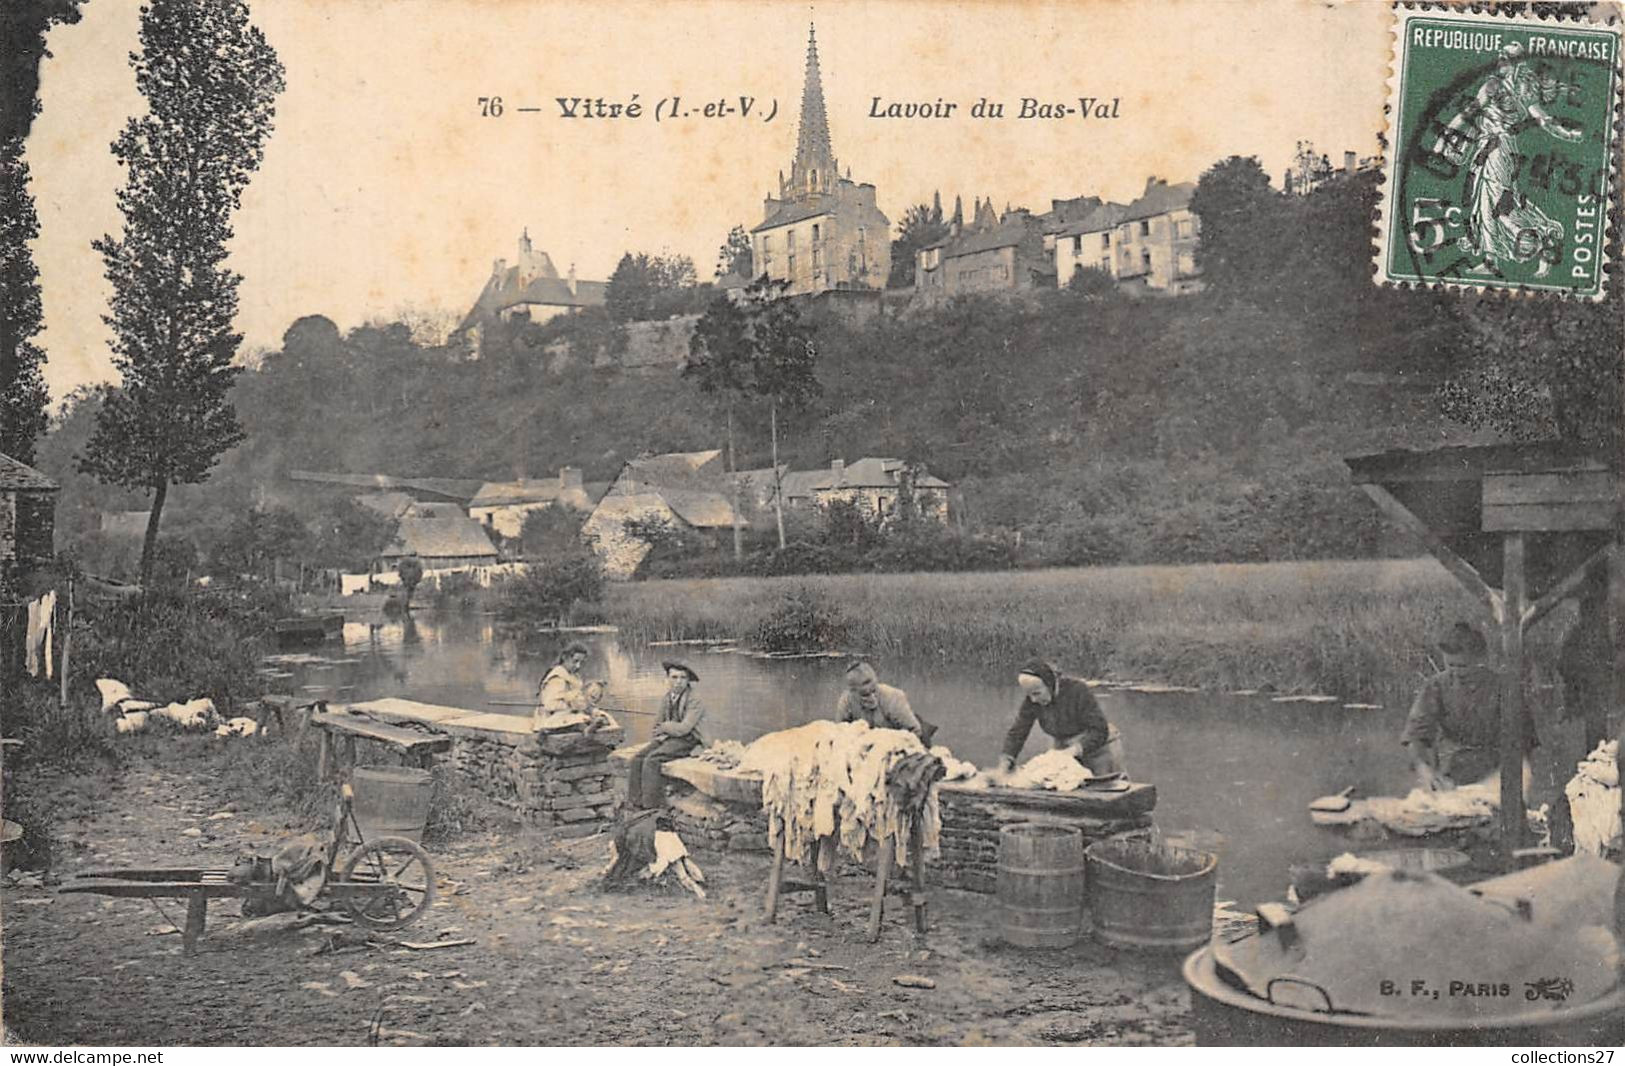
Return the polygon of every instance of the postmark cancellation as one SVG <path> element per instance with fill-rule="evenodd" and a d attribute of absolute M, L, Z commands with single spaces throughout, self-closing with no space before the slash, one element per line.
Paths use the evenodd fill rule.
<path fill-rule="evenodd" d="M 1376 267 L 1379 283 L 1533 291 L 1596 300 L 1608 285 L 1608 226 L 1617 224 L 1621 31 L 1620 24 L 1429 7 L 1396 9 L 1387 124 L 1388 152 Z"/>

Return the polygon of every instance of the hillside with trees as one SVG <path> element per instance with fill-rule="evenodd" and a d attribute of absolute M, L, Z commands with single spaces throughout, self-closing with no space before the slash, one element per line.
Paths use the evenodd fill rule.
<path fill-rule="evenodd" d="M 1005 555 L 1027 564 L 1280 559 L 1364 555 L 1397 547 L 1364 497 L 1348 486 L 1342 454 L 1464 440 L 1475 431 L 1603 438 L 1617 422 L 1620 331 L 1619 297 L 1588 308 L 1457 294 L 1384 290 L 1370 284 L 1370 223 L 1379 191 L 1373 174 L 1329 181 L 1304 198 L 1275 193 L 1253 160 L 1228 159 L 1205 174 L 1194 205 L 1202 219 L 1206 293 L 1174 299 L 1135 298 L 1083 285 L 1023 301 L 978 298 L 856 322 L 808 307 L 801 319 L 815 331 L 817 390 L 777 413 L 779 460 L 799 470 L 874 454 L 907 459 L 956 484 L 959 530 L 1009 546 Z M 731 409 L 740 468 L 767 467 L 773 446 L 771 404 L 760 395 L 708 393 L 674 367 L 634 372 L 577 361 L 548 373 L 521 345 L 498 357 L 469 361 L 460 349 L 421 346 L 404 325 L 372 324 L 343 333 L 325 317 L 299 319 L 258 369 L 241 374 L 232 395 L 247 439 L 224 457 L 208 487 L 176 487 L 175 527 L 203 542 L 245 507 L 299 503 L 286 471 L 302 469 L 501 479 L 548 476 L 565 464 L 581 467 L 587 480 L 611 480 L 623 462 L 642 453 L 723 447 Z M 618 328 L 608 317 L 584 315 L 521 327 L 555 341 Z M 77 406 L 42 450 L 41 466 L 59 475 L 84 416 Z"/>

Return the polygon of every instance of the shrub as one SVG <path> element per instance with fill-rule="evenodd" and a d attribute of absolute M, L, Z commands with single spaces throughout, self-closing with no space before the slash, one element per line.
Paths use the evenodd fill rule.
<path fill-rule="evenodd" d="M 164 701 L 209 697 L 225 712 L 235 697 L 256 695 L 260 688 L 255 674 L 271 633 L 274 619 L 289 610 L 286 594 L 249 583 L 232 589 L 188 590 L 159 589 L 77 614 L 73 632 L 72 682 L 80 702 L 94 697 L 93 680 L 109 676 L 126 682 L 141 698 Z"/>
<path fill-rule="evenodd" d="M 482 589 L 473 575 L 465 572 L 440 575 L 435 581 L 430 602 L 437 611 L 469 613 L 476 609 L 482 597 Z"/>
<path fill-rule="evenodd" d="M 837 607 L 828 602 L 815 588 L 805 584 L 795 586 L 786 591 L 779 604 L 757 623 L 752 639 L 754 645 L 769 652 L 792 652 L 836 649 L 847 639 L 849 624 Z"/>
<path fill-rule="evenodd" d="M 577 546 L 551 557 L 531 562 L 524 573 L 504 583 L 499 600 L 499 615 L 507 622 L 567 622 L 577 603 L 594 603 L 600 599 L 604 585 L 602 565 L 597 556 L 584 547 Z"/>

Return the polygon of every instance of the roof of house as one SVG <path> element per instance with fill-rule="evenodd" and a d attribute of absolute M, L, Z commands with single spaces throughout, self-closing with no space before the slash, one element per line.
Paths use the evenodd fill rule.
<path fill-rule="evenodd" d="M 781 203 L 766 220 L 752 229 L 752 234 L 833 213 L 833 205 L 827 204 L 820 198 Z"/>
<path fill-rule="evenodd" d="M 409 505 L 402 517 L 429 518 L 446 518 L 467 517 L 461 505 L 452 502 L 434 501 L 415 501 Z"/>
<path fill-rule="evenodd" d="M 893 458 L 865 457 L 844 467 L 838 479 L 833 468 L 808 473 L 806 488 L 810 490 L 830 490 L 842 488 L 889 488 L 898 486 L 897 474 L 905 465 L 902 460 Z M 949 488 L 948 483 L 929 474 L 921 473 L 915 479 L 915 488 Z"/>
<path fill-rule="evenodd" d="M 50 491 L 60 489 L 56 483 L 39 471 L 9 456 L 0 453 L 0 489 L 24 491 Z"/>
<path fill-rule="evenodd" d="M 633 459 L 626 463 L 626 468 L 630 468 L 636 480 L 658 484 L 690 481 L 694 478 L 721 475 L 720 460 L 722 453 L 720 449 L 680 453 L 667 453 Z"/>
<path fill-rule="evenodd" d="M 413 498 L 404 492 L 394 491 L 385 491 L 357 496 L 356 501 L 363 506 L 387 517 L 396 518 L 403 514 L 414 502 Z"/>
<path fill-rule="evenodd" d="M 1081 221 L 1104 203 L 1099 197 L 1086 195 L 1062 200 L 1052 200 L 1052 209 L 1038 216 L 1044 233 L 1049 234 L 1058 233 L 1068 225 Z"/>
<path fill-rule="evenodd" d="M 526 279 L 521 274 L 522 266 L 515 264 L 490 277 L 471 308 L 457 327 L 458 331 L 466 329 L 481 319 L 490 319 L 506 309 L 527 304 L 578 308 L 604 305 L 606 299 L 607 281 L 576 280 L 573 294 L 569 282 L 555 275 L 539 274 Z"/>
<path fill-rule="evenodd" d="M 426 494 L 439 496 L 452 501 L 465 503 L 473 497 L 483 482 L 476 479 L 465 479 L 430 477 L 398 477 L 380 474 L 359 474 L 333 473 L 293 470 L 288 473 L 289 480 L 346 486 L 361 489 L 395 490 L 413 494 Z"/>
<path fill-rule="evenodd" d="M 575 506 L 595 504 L 602 498 L 609 487 L 609 482 L 589 482 L 581 484 L 579 488 L 561 489 L 558 479 L 548 479 L 485 483 L 469 504 L 470 508 L 495 507 L 530 504 L 546 504 L 559 501 Z"/>
<path fill-rule="evenodd" d="M 1122 221 L 1131 221 L 1158 216 L 1188 207 L 1196 188 L 1195 183 L 1188 182 L 1171 185 L 1162 182 L 1150 183 L 1142 196 L 1129 205 L 1124 214 Z"/>
<path fill-rule="evenodd" d="M 496 557 L 498 553 L 481 526 L 465 515 L 422 517 L 410 514 L 400 518 L 395 539 L 382 554 L 386 556 L 451 557 Z"/>
<path fill-rule="evenodd" d="M 1108 231 L 1123 221 L 1129 206 L 1115 203 L 1105 203 L 1092 211 L 1080 221 L 1065 226 L 1058 232 L 1057 236 L 1071 236 Z"/>
<path fill-rule="evenodd" d="M 734 511 L 726 496 L 719 492 L 684 489 L 660 488 L 657 493 L 683 521 L 696 528 L 714 528 L 731 527 L 734 520 Z"/>
<path fill-rule="evenodd" d="M 560 485 L 557 478 L 538 480 L 525 480 L 506 482 L 485 482 L 469 503 L 469 507 L 489 507 L 515 504 L 549 502 L 557 499 L 560 493 Z"/>

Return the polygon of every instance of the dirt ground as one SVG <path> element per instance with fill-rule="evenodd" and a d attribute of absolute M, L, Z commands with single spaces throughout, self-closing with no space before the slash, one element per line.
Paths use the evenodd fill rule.
<path fill-rule="evenodd" d="M 218 773 L 142 757 L 97 787 L 91 803 L 65 779 L 54 870 L 42 885 L 6 885 L 2 892 L 4 1025 L 13 1042 L 80 1045 L 365 1045 L 372 1036 L 393 1045 L 668 1044 L 1189 1044 L 1188 1000 L 1174 960 L 1136 959 L 1087 942 L 1061 952 L 1002 947 L 991 932 L 992 897 L 933 887 L 930 932 L 916 938 L 906 902 L 894 896 L 878 946 L 863 939 L 871 879 L 853 872 L 835 882 L 832 918 L 813 912 L 810 896 L 786 899 L 776 925 L 761 920 L 768 863 L 764 856 L 698 852 L 710 898 L 651 890 L 606 895 L 593 884 L 606 859 L 607 836 L 560 840 L 541 833 L 486 832 L 434 849 L 440 897 L 426 916 L 396 936 L 416 942 L 472 938 L 477 944 L 430 951 L 366 946 L 319 954 L 338 925 L 292 929 L 275 919 L 246 934 L 234 899 L 210 902 L 208 931 L 198 955 L 187 960 L 167 918 L 183 921 L 185 904 L 56 894 L 51 882 L 93 865 L 227 864 L 242 852 L 267 853 L 283 837 L 315 827 L 271 810 L 242 809 L 223 800 Z M 935 988 L 901 987 L 892 979 L 905 974 L 930 978 Z"/>

